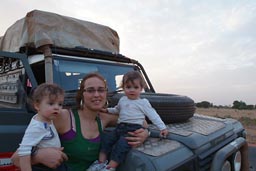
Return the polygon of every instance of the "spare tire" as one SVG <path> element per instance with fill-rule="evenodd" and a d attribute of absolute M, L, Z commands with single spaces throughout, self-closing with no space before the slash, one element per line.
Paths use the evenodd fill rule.
<path fill-rule="evenodd" d="M 160 116 L 161 118 L 166 124 L 178 122 L 182 122 L 186 121 L 194 115 L 195 109 L 195 105 L 194 101 L 190 98 L 186 96 L 177 95 L 173 94 L 168 94 L 148 93 L 141 93 L 141 98 L 144 98 L 148 99 L 152 106 L 157 112 Z M 125 94 L 121 93 L 117 93 L 108 96 L 109 107 L 113 107 L 117 104 L 119 99 Z"/>

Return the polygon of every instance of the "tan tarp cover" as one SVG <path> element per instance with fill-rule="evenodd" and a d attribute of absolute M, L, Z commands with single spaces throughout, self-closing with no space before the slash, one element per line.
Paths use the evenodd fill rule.
<path fill-rule="evenodd" d="M 90 22 L 84 21 L 69 17 L 47 12 L 35 10 L 30 12 L 23 18 L 19 20 L 8 29 L 3 37 L 0 37 L 0 50 L 14 52 L 19 52 L 20 47 L 29 46 L 38 48 L 43 45 L 51 44 L 57 47 L 72 48 L 77 46 L 81 46 L 86 48 L 114 52 L 119 52 L 119 39 L 118 35 L 116 31 L 106 26 L 101 25 Z"/>

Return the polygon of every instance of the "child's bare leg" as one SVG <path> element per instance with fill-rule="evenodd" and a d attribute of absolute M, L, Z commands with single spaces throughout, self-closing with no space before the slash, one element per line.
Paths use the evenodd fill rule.
<path fill-rule="evenodd" d="M 111 160 L 108 165 L 109 166 L 112 168 L 118 168 L 116 167 L 120 164 L 116 162 L 117 161 Z"/>
<path fill-rule="evenodd" d="M 103 163 L 104 162 L 107 160 L 107 155 L 105 153 L 101 152 L 100 151 L 99 158 L 99 162 Z"/>

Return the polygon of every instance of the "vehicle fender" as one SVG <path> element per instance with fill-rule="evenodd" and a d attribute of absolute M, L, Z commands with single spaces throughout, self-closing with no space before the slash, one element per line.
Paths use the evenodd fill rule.
<path fill-rule="evenodd" d="M 224 163 L 227 159 L 229 157 L 234 153 L 239 150 L 241 151 L 242 159 L 242 166 L 241 170 L 244 171 L 248 171 L 248 145 L 246 141 L 243 137 L 240 137 L 235 140 L 229 143 L 229 144 L 222 148 L 217 152 L 216 153 L 213 159 L 213 161 L 211 167 L 211 171 L 220 171 Z M 247 151 L 246 149 L 247 147 Z"/>

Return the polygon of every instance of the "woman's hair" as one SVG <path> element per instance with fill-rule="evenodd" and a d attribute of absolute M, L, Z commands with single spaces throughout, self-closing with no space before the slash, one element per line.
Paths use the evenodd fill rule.
<path fill-rule="evenodd" d="M 105 86 L 106 89 L 107 87 L 107 83 L 103 76 L 101 75 L 97 72 L 92 72 L 94 73 L 90 73 L 85 76 L 82 80 L 80 84 L 80 87 L 78 91 L 77 92 L 76 99 L 76 103 L 77 109 L 81 109 L 81 100 L 83 100 L 84 84 L 84 83 L 87 79 L 95 77 L 98 78 L 104 82 Z"/>
<path fill-rule="evenodd" d="M 124 88 L 125 84 L 128 84 L 126 83 L 131 82 L 133 85 L 134 81 L 134 80 L 138 79 L 142 88 L 145 88 L 145 82 L 140 72 L 136 71 L 130 71 L 128 72 L 124 75 L 122 80 L 121 87 Z"/>
<path fill-rule="evenodd" d="M 36 88 L 33 92 L 32 97 L 32 103 L 39 103 L 41 102 L 43 97 L 48 97 L 53 100 L 57 99 L 60 96 L 64 96 L 64 91 L 61 87 L 56 84 L 50 83 L 43 83 L 41 84 L 37 87 Z"/>

